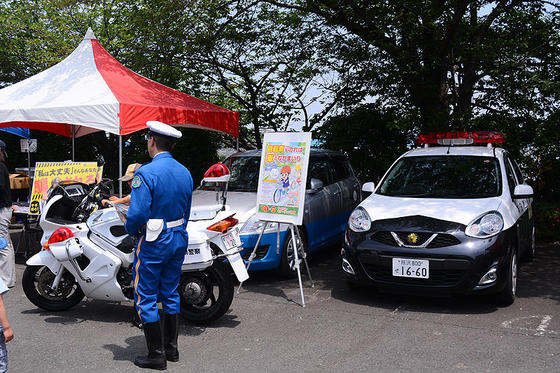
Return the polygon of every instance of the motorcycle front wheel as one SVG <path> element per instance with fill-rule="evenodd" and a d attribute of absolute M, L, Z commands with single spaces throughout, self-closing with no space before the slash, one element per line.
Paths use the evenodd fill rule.
<path fill-rule="evenodd" d="M 223 263 L 218 261 L 214 261 L 213 265 L 200 272 L 184 272 L 181 277 L 181 281 L 179 287 L 179 291 L 181 302 L 181 315 L 187 320 L 197 324 L 211 323 L 224 315 L 228 310 L 233 300 L 234 286 L 228 267 Z"/>
<path fill-rule="evenodd" d="M 22 284 L 24 292 L 28 299 L 36 306 L 45 310 L 52 311 L 62 311 L 70 308 L 76 305 L 84 298 L 84 294 L 72 274 L 65 270 L 57 288 L 53 290 L 52 285 L 55 275 L 45 266 L 27 266 L 24 271 L 22 279 Z"/>

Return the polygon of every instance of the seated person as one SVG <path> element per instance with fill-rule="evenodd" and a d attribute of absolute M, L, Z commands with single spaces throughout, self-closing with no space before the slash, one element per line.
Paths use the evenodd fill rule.
<path fill-rule="evenodd" d="M 120 181 L 126 181 L 131 188 L 131 183 L 135 173 L 142 165 L 139 163 L 134 163 L 129 165 L 128 165 L 127 169 L 124 175 L 119 178 Z M 114 205 L 115 204 L 121 204 L 130 205 L 130 195 L 127 195 L 121 198 L 115 196 L 111 196 L 108 200 L 103 198 L 102 202 L 103 206 L 110 204 Z"/>

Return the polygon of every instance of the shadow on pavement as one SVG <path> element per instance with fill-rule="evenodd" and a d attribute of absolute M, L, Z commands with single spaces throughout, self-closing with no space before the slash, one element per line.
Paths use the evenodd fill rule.
<path fill-rule="evenodd" d="M 85 301 L 66 311 L 54 312 L 46 311 L 37 308 L 21 312 L 24 314 L 38 314 L 43 317 L 45 322 L 67 325 L 82 323 L 86 321 L 97 321 L 107 323 L 123 323 L 128 324 L 132 327 L 136 327 L 132 323 L 135 312 L 132 304 L 98 301 L 93 300 L 91 301 Z M 181 317 L 179 333 L 182 335 L 193 336 L 201 335 L 206 329 L 223 328 L 232 328 L 236 327 L 240 324 L 235 314 L 227 313 L 218 320 L 208 325 L 191 323 Z"/>
<path fill-rule="evenodd" d="M 179 331 L 179 335 L 192 336 L 197 336 L 203 334 L 206 330 L 213 329 L 234 328 L 241 324 L 236 315 L 227 313 L 219 319 L 209 324 L 195 324 L 183 319 L 181 323 Z"/>
<path fill-rule="evenodd" d="M 112 352 L 113 354 L 113 360 L 122 361 L 129 361 L 133 362 L 135 357 L 139 354 L 145 353 L 146 349 L 146 345 L 144 336 L 139 334 L 138 336 L 130 337 L 125 339 L 126 347 L 124 347 L 114 344 L 108 344 L 101 346 L 104 348 Z"/>
<path fill-rule="evenodd" d="M 114 323 L 130 323 L 131 327 L 134 311 L 132 304 L 97 301 L 93 300 L 91 301 L 83 301 L 76 306 L 66 311 L 54 312 L 46 311 L 37 308 L 21 312 L 24 314 L 38 314 L 44 317 L 45 322 L 65 324 L 77 324 L 86 321 L 96 321 Z"/>
<path fill-rule="evenodd" d="M 134 362 L 134 357 L 145 352 L 146 348 L 145 339 L 142 330 L 138 329 L 138 335 L 131 337 L 125 339 L 126 346 L 124 347 L 114 344 L 108 344 L 101 346 L 113 353 L 113 360 L 126 361 Z M 231 328 L 235 327 L 240 324 L 235 315 L 227 314 L 210 325 L 193 325 L 185 320 L 181 320 L 179 326 L 179 335 L 188 336 L 198 336 L 204 333 L 207 329 L 220 328 L 226 327 Z"/>
<path fill-rule="evenodd" d="M 250 278 L 242 285 L 241 294 L 245 291 L 280 298 L 299 305 L 301 301 L 299 297 L 299 292 L 295 299 L 286 294 L 288 290 L 299 289 L 298 277 L 287 279 L 282 277 L 277 272 L 273 271 L 256 271 L 250 272 Z M 308 256 L 307 260 L 310 268 L 311 275 L 315 284 L 315 289 L 322 290 L 331 289 L 340 282 L 337 277 L 337 268 L 335 263 L 338 263 L 340 251 L 340 245 L 333 245 L 324 248 L 318 252 Z M 311 287 L 305 266 L 302 261 L 301 268 L 302 278 L 304 289 Z"/>
<path fill-rule="evenodd" d="M 332 298 L 349 303 L 379 308 L 393 311 L 398 308 L 403 308 L 410 312 L 422 312 L 456 314 L 485 314 L 495 312 L 500 308 L 497 304 L 494 296 L 489 295 L 485 296 L 473 295 L 446 297 L 433 297 L 383 293 L 371 287 L 352 289 L 347 285 L 340 267 L 339 246 L 332 246 L 324 249 L 308 258 L 309 263 L 316 290 L 329 291 Z M 553 299 L 560 302 L 560 247 L 552 245 L 538 247 L 535 259 L 532 263 L 521 263 L 519 268 L 518 287 L 518 297 L 523 298 L 536 297 Z M 288 280 L 282 279 L 272 271 L 251 272 L 249 280 L 244 284 L 243 288 L 248 291 L 291 300 L 286 295 L 285 291 L 299 287 L 297 278 Z M 304 289 L 309 286 L 307 275 L 303 271 Z M 294 300 L 299 303 L 299 298 Z"/>
<path fill-rule="evenodd" d="M 560 303 L 560 245 L 551 244 L 544 246 L 537 246 L 534 261 L 529 263 L 522 263 L 519 269 L 518 284 L 518 297 L 527 298 L 535 297 L 552 299 Z"/>

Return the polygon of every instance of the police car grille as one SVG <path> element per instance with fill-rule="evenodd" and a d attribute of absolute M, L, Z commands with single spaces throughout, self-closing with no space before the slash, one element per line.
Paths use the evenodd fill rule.
<path fill-rule="evenodd" d="M 455 236 L 448 234 L 438 234 L 430 243 L 427 247 L 430 248 L 437 248 L 451 246 L 455 245 L 460 244 L 460 240 L 458 240 Z"/>
<path fill-rule="evenodd" d="M 425 243 L 433 234 L 434 233 L 429 233 L 421 232 L 423 233 L 413 232 L 395 232 L 401 241 L 406 245 L 415 246 L 419 246 Z M 415 243 L 410 243 L 408 240 L 409 235 L 410 235 L 412 234 L 416 235 L 417 238 Z"/>
<path fill-rule="evenodd" d="M 390 283 L 407 285 L 440 286 L 455 286 L 462 278 L 465 273 L 465 270 L 452 270 L 448 269 L 444 270 L 430 270 L 428 279 L 400 277 L 396 277 L 392 275 L 392 268 L 388 266 L 363 263 L 363 267 L 369 277 L 375 280 Z"/>
<path fill-rule="evenodd" d="M 375 233 L 374 233 L 371 238 L 371 239 L 383 244 L 391 246 L 398 246 L 397 242 L 395 240 L 389 231 L 380 231 Z"/>
<path fill-rule="evenodd" d="M 269 245 L 262 245 L 264 246 L 259 246 L 256 251 L 254 260 L 256 260 L 261 259 L 265 257 L 269 249 Z M 254 247 L 245 250 L 242 254 L 242 258 L 245 260 L 249 260 L 249 256 L 250 256 Z"/>

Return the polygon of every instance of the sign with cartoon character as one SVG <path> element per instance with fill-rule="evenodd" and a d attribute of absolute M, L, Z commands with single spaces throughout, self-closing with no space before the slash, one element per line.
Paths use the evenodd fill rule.
<path fill-rule="evenodd" d="M 32 190 L 32 196 L 30 204 L 30 215 L 38 215 L 40 212 L 41 201 L 46 199 L 49 189 L 63 181 L 76 181 L 88 184 L 99 182 L 102 176 L 103 166 L 99 167 L 96 162 L 37 162 L 35 166 L 35 171 Z"/>
<path fill-rule="evenodd" d="M 257 195 L 257 218 L 264 221 L 270 221 L 302 225 L 307 173 L 311 140 L 311 132 L 292 132 L 290 133 L 266 133 L 264 137 Z"/>

